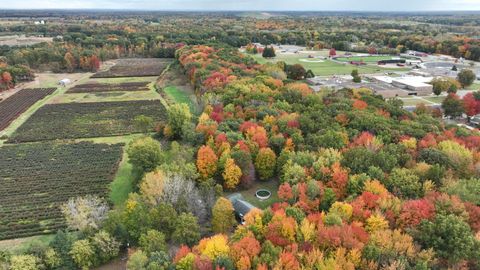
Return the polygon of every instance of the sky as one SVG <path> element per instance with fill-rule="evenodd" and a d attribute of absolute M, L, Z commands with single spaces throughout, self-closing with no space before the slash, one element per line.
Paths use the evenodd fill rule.
<path fill-rule="evenodd" d="M 14 1 L 9 1 L 8 8 L 11 9 L 123 9 L 146 10 L 217 10 L 221 11 L 230 10 L 271 11 L 435 11 L 464 10 L 471 11 L 480 10 L 480 0 L 404 0 L 400 1 L 390 0 L 277 0 L 273 1 L 261 0 L 129 0 L 131 1 L 123 0 L 18 0 Z"/>

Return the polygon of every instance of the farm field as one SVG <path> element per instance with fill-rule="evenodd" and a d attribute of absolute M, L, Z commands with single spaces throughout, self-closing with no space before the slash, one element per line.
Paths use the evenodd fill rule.
<path fill-rule="evenodd" d="M 86 103 L 109 102 L 131 101 L 152 100 L 157 100 L 162 98 L 155 91 L 151 90 L 149 91 L 121 91 L 109 92 L 87 93 L 69 93 L 62 95 L 56 96 L 49 100 L 48 104 L 69 103 Z"/>
<path fill-rule="evenodd" d="M 113 178 L 122 154 L 122 144 L 95 144 L 87 142 L 72 144 L 38 143 L 30 144 L 6 145 L 0 148 L 0 178 L 2 182 L 0 189 L 0 239 L 23 237 L 40 234 L 46 234 L 54 232 L 65 225 L 64 220 L 58 207 L 62 203 L 72 197 L 93 194 L 103 196 L 107 194 L 109 184 Z"/>
<path fill-rule="evenodd" d="M 149 82 L 128 82 L 116 84 L 102 83 L 91 82 L 91 83 L 80 84 L 73 87 L 68 90 L 67 93 L 93 93 L 102 92 L 123 91 L 148 91 L 149 87 L 148 86 Z"/>
<path fill-rule="evenodd" d="M 91 77 L 94 78 L 105 78 L 128 77 L 135 77 L 156 76 L 160 75 L 163 70 L 173 61 L 171 60 L 154 58 L 150 58 L 142 59 L 133 58 L 131 59 L 117 59 L 115 65 L 111 67 L 107 70 L 98 72 Z"/>
<path fill-rule="evenodd" d="M 17 129 L 9 140 L 9 142 L 28 142 L 61 139 L 67 139 L 111 136 L 129 134 L 141 132 L 134 124 L 134 117 L 141 115 L 152 117 L 154 121 L 158 121 L 163 120 L 166 116 L 165 107 L 157 100 L 142 100 L 140 101 L 106 102 L 84 103 L 48 104 L 41 108 L 34 114 L 22 125 Z"/>
<path fill-rule="evenodd" d="M 41 88 L 39 89 L 25 89 L 21 90 L 15 94 L 4 100 L 0 102 L 0 131 L 4 129 L 14 120 L 34 104 L 38 101 L 53 93 L 57 88 Z"/>
<path fill-rule="evenodd" d="M 300 64 L 304 66 L 306 70 L 311 69 L 316 76 L 346 75 L 351 74 L 351 70 L 358 69 L 359 73 L 364 74 L 380 73 L 388 71 L 406 71 L 410 69 L 404 68 L 385 68 L 374 66 L 355 66 L 348 64 L 342 64 L 326 59 L 327 60 L 313 59 L 307 59 L 308 55 L 298 54 L 288 54 L 278 55 L 272 59 L 265 59 L 259 54 L 251 56 L 258 62 L 262 64 L 269 62 L 274 62 L 283 61 L 288 64 Z"/>

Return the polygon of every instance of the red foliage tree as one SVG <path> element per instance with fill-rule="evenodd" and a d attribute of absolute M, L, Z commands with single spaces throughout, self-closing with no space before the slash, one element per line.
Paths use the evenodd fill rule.
<path fill-rule="evenodd" d="M 284 210 L 278 210 L 275 214 L 268 226 L 265 234 L 265 238 L 270 241 L 275 245 L 284 247 L 293 243 L 297 225 L 295 219 L 291 217 L 287 217 L 283 211 Z"/>
<path fill-rule="evenodd" d="M 328 181 L 326 186 L 332 188 L 334 191 L 336 195 L 337 199 L 341 199 L 345 197 L 346 193 L 346 189 L 348 181 L 348 172 L 340 166 L 340 162 L 339 164 L 338 162 L 333 165 L 332 166 L 332 178 L 329 182 Z"/>
<path fill-rule="evenodd" d="M 289 252 L 282 252 L 279 257 L 279 259 L 275 268 L 275 269 L 282 270 L 296 270 L 300 269 L 300 264 L 299 262 L 293 253 Z"/>
<path fill-rule="evenodd" d="M 13 85 L 13 79 L 10 73 L 6 71 L 4 73 L 3 71 L 1 78 L 7 89 L 12 87 Z"/>
<path fill-rule="evenodd" d="M 91 70 L 95 72 L 99 70 L 100 66 L 100 62 L 99 58 L 95 55 L 92 55 L 90 58 L 90 66 Z"/>
<path fill-rule="evenodd" d="M 285 183 L 281 185 L 280 186 L 278 190 L 278 195 L 281 200 L 288 201 L 292 199 L 293 199 L 294 195 L 293 194 L 292 189 L 289 183 Z"/>
<path fill-rule="evenodd" d="M 344 224 L 340 226 L 336 226 L 326 227 L 322 225 L 318 227 L 317 234 L 317 240 L 319 244 L 322 248 L 334 248 L 343 247 L 349 249 L 362 249 L 364 245 L 368 240 L 368 233 L 361 227 L 357 225 L 353 224 Z"/>
<path fill-rule="evenodd" d="M 231 246 L 231 253 L 234 258 L 237 262 L 240 258 L 244 257 L 248 257 L 251 260 L 260 254 L 261 248 L 259 241 L 253 237 L 249 237 L 247 236 L 236 242 Z"/>
<path fill-rule="evenodd" d="M 464 203 L 466 211 L 468 212 L 469 216 L 468 222 L 470 226 L 475 232 L 479 232 L 480 230 L 480 207 L 473 204 L 469 202 L 466 202 Z"/>
<path fill-rule="evenodd" d="M 437 145 L 437 142 L 434 134 L 431 133 L 427 133 L 419 142 L 418 144 L 419 148 L 429 148 Z"/>
<path fill-rule="evenodd" d="M 469 116 L 473 116 L 480 113 L 480 101 L 476 99 L 472 93 L 467 93 L 463 98 L 463 105 L 465 109 L 465 113 Z"/>
<path fill-rule="evenodd" d="M 352 216 L 356 219 L 363 221 L 365 221 L 372 213 L 378 206 L 378 202 L 380 198 L 380 196 L 367 191 L 365 191 L 359 196 L 351 203 L 353 209 L 353 213 Z"/>
<path fill-rule="evenodd" d="M 365 102 L 361 100 L 355 99 L 353 103 L 353 108 L 360 110 L 363 110 L 367 108 L 368 106 L 369 105 Z"/>
<path fill-rule="evenodd" d="M 194 269 L 199 270 L 213 270 L 213 266 L 212 262 L 209 257 L 203 256 L 196 256 L 194 262 Z"/>
<path fill-rule="evenodd" d="M 182 245 L 177 252 L 174 258 L 173 262 L 176 263 L 186 256 L 187 254 L 191 252 L 191 250 L 188 246 L 184 245 Z"/>
<path fill-rule="evenodd" d="M 399 225 L 405 228 L 414 227 L 418 225 L 422 220 L 426 219 L 430 219 L 434 217 L 435 213 L 435 208 L 433 204 L 429 201 L 425 199 L 419 199 L 417 200 L 411 200 L 407 201 L 402 205 L 402 209 L 397 222 Z"/>
<path fill-rule="evenodd" d="M 335 48 L 331 48 L 329 52 L 329 56 L 332 57 L 336 56 L 337 53 L 336 52 Z"/>

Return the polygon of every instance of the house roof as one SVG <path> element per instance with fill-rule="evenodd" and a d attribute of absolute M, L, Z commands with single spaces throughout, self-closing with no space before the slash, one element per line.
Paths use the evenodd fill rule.
<path fill-rule="evenodd" d="M 235 211 L 238 215 L 243 216 L 244 216 L 254 208 L 256 207 L 244 200 L 242 195 L 240 193 L 236 193 L 229 196 L 228 197 L 228 198 L 232 203 Z"/>

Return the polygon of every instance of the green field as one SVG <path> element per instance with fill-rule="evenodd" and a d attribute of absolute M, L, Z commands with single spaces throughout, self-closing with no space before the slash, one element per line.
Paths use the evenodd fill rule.
<path fill-rule="evenodd" d="M 444 96 L 433 96 L 431 97 L 424 97 L 423 99 L 427 100 L 434 103 L 442 103 L 443 101 L 446 97 Z"/>
<path fill-rule="evenodd" d="M 375 63 L 379 61 L 386 60 L 390 60 L 394 58 L 393 56 L 354 56 L 352 57 L 339 57 L 335 59 L 338 61 L 347 62 L 354 61 L 358 62 L 362 61 L 368 63 Z"/>
<path fill-rule="evenodd" d="M 192 101 L 188 95 L 183 91 L 179 89 L 175 86 L 168 86 L 163 89 L 167 96 L 176 103 L 180 103 L 187 104 L 192 112 L 194 111 L 194 106 Z"/>
<path fill-rule="evenodd" d="M 261 209 L 265 209 L 275 203 L 279 201 L 277 192 L 279 185 L 278 180 L 270 180 L 266 182 L 260 181 L 255 181 L 253 186 L 247 190 L 241 191 L 241 193 L 244 199 L 256 207 Z M 264 189 L 269 190 L 272 194 L 270 198 L 266 200 L 262 201 L 257 198 L 255 194 L 258 189 Z"/>
<path fill-rule="evenodd" d="M 478 82 L 475 82 L 471 85 L 466 88 L 468 90 L 480 90 L 480 82 L 476 81 Z"/>
<path fill-rule="evenodd" d="M 299 64 L 303 65 L 306 70 L 311 69 L 316 76 L 346 75 L 350 75 L 353 69 L 358 69 L 359 73 L 363 74 L 380 73 L 387 71 L 403 71 L 410 70 L 407 68 L 386 68 L 374 66 L 354 66 L 346 63 L 342 64 L 329 60 L 324 60 L 321 62 L 306 62 L 309 61 L 315 61 L 315 59 L 309 59 L 307 55 L 297 54 L 285 55 L 287 54 L 279 55 L 272 59 L 266 59 L 258 54 L 253 56 L 255 60 L 262 64 L 268 62 L 274 62 L 283 61 L 288 64 Z"/>
<path fill-rule="evenodd" d="M 403 102 L 405 107 L 406 106 L 415 106 L 422 103 L 427 105 L 430 104 L 426 101 L 422 99 L 418 98 L 400 98 Z"/>

